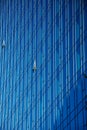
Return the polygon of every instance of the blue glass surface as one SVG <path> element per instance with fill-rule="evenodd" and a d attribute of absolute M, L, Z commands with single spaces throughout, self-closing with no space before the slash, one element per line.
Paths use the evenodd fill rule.
<path fill-rule="evenodd" d="M 0 0 L 0 130 L 87 130 L 87 0 L 5 0 Z M 37 69 L 33 70 L 34 61 L 36 61 L 36 68 Z M 5 46 L 3 46 L 3 42 L 5 42 Z"/>

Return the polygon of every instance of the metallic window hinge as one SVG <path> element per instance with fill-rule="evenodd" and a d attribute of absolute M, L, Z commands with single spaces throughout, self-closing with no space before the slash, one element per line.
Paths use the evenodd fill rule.
<path fill-rule="evenodd" d="M 6 45 L 4 39 L 2 43 L 2 47 L 3 49 Z"/>
<path fill-rule="evenodd" d="M 36 67 L 36 60 L 34 60 L 33 69 L 34 73 L 35 72 L 37 68 Z"/>

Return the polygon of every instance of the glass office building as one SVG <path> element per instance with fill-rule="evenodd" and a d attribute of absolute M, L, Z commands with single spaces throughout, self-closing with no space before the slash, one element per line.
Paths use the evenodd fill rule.
<path fill-rule="evenodd" d="M 87 130 L 87 0 L 0 0 L 0 130 Z"/>

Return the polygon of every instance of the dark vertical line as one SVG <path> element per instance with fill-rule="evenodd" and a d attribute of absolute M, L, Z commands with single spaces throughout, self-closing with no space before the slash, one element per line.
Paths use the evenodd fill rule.
<path fill-rule="evenodd" d="M 10 7 L 11 3 L 9 1 L 9 7 L 10 5 L 9 12 L 9 21 L 10 25 L 9 30 L 9 53 L 10 51 L 9 55 L 10 53 L 9 58 L 9 77 L 12 75 L 10 75 L 11 71 L 11 28 L 10 30 L 11 26 L 11 22 L 10 24 L 11 20 L 10 22 L 11 18 L 11 5 Z M 10 97 L 9 102 L 9 110 L 10 112 L 11 108 L 11 98 L 10 93 L 11 95 L 10 90 L 11 86 L 11 82 L 10 77 L 9 79 L 9 99 Z M 11 127 L 10 116 L 11 118 L 11 113 L 9 112 L 9 129 Z"/>
<path fill-rule="evenodd" d="M 11 73 L 12 69 L 12 65 L 11 67 L 12 59 L 12 54 L 11 53 L 12 49 L 12 45 L 11 47 L 12 43 L 12 36 L 11 38 L 12 34 L 12 30 L 10 30 L 10 44 L 11 42 L 10 47 L 10 76 L 8 77 L 11 77 L 10 79 L 10 85 L 9 85 L 11 89 L 10 94 L 9 92 L 10 96 L 10 129 L 12 129 L 12 123 L 11 125 L 12 121 L 12 95 L 11 97 L 12 92 L 12 77 L 11 76 L 12 72 Z M 12 27 L 12 22 L 10 25 L 11 29 Z M 11 14 L 11 9 L 10 12 Z M 6 52 L 5 51 L 5 53 L 6 53 Z"/>
<path fill-rule="evenodd" d="M 46 0 L 46 24 L 45 22 L 46 26 L 45 39 L 45 55 L 46 59 L 45 64 L 46 69 L 45 72 L 45 82 L 46 80 L 45 89 L 45 129 L 48 129 L 48 125 L 47 116 L 47 104 L 48 106 L 47 101 L 47 90 L 48 82 L 47 84 L 48 75 L 47 77 L 48 71 L 47 61 L 48 59 L 47 51 L 48 47 L 48 42 L 47 38 L 48 40 L 47 35 L 48 29 L 47 31 L 48 24 L 47 26 L 48 22 L 48 5 L 47 7 L 48 3 L 48 0 Z"/>
<path fill-rule="evenodd" d="M 10 99 L 10 103 L 9 101 L 10 107 L 10 120 L 9 125 L 10 123 L 10 129 L 12 129 L 12 96 L 11 95 L 13 90 L 12 87 L 12 76 L 10 79 L 10 85 L 9 85 L 11 89 L 10 93 L 9 91 Z M 12 72 L 11 73 L 12 69 L 12 65 L 11 67 L 12 59 L 12 53 L 11 55 L 12 49 L 12 29 L 10 29 L 10 74 L 9 78 L 11 76 Z M 12 21 L 10 19 L 10 28 L 12 28 Z M 10 17 L 12 17 L 12 13 L 10 8 Z M 5 44 L 7 45 L 7 43 Z M 5 47 L 7 48 L 7 46 Z M 11 3 L 10 2 L 10 4 L 11 4 Z M 11 8 L 11 5 L 10 6 Z M 6 53 L 6 52 L 5 51 L 5 53 Z"/>
<path fill-rule="evenodd" d="M 12 76 L 12 109 L 13 107 L 14 103 L 13 105 L 14 97 L 14 92 L 13 88 L 14 84 L 14 73 Z M 14 71 L 14 46 L 13 48 L 13 54 L 12 67 L 12 71 Z M 14 43 L 14 38 L 13 29 L 12 32 L 12 43 Z M 14 115 L 13 115 L 12 116 L 12 121 L 15 121 L 14 120 Z M 12 24 L 13 26 L 11 27 L 14 27 L 14 22 L 12 20 Z M 13 11 L 14 6 L 13 4 L 12 9 Z M 13 126 L 13 122 L 12 123 L 12 128 Z M 14 3 L 15 2 L 11 3 L 14 4 Z M 15 14 L 13 13 L 12 11 L 13 15 Z M 7 25 L 7 27 L 8 27 L 8 26 Z M 7 54 L 8 54 L 8 53 L 7 52 Z M 7 58 L 8 58 L 8 57 L 7 56 Z M 13 114 L 13 111 L 12 113 Z"/>
<path fill-rule="evenodd" d="M 53 83 L 53 89 L 54 87 L 52 94 L 53 92 L 53 120 L 54 122 L 53 127 L 55 130 L 55 120 L 56 122 L 55 117 L 55 107 L 54 109 L 55 101 L 54 100 L 56 95 L 55 84 L 55 77 L 54 79 L 55 75 L 55 0 L 53 0 L 53 15 L 52 13 L 53 17 L 53 21 L 52 19 L 53 22 L 52 26 L 53 30 L 52 29 L 53 33 L 53 73 L 52 71 L 53 77 L 52 81 Z"/>
<path fill-rule="evenodd" d="M 36 105 L 35 110 L 35 126 L 36 128 L 34 129 L 37 129 L 37 71 L 35 77 L 36 75 L 36 104 L 35 107 Z M 38 12 L 37 0 L 36 1 L 36 35 L 35 33 L 36 37 L 36 62 L 37 60 L 37 22 L 38 16 L 37 12 Z"/>
<path fill-rule="evenodd" d="M 20 77 L 18 82 L 18 86 L 19 88 L 18 89 L 19 91 L 18 91 L 18 123 L 17 123 L 17 129 L 19 129 L 19 114 L 20 114 L 19 111 L 20 110 Z M 18 24 L 20 20 L 19 10 L 20 6 L 18 6 L 19 5 L 18 0 L 17 0 L 17 27 L 18 27 L 18 35 L 20 35 L 20 29 L 19 27 Z M 20 42 L 19 41 L 20 38 L 18 37 L 18 44 L 19 44 L 19 55 L 20 55 Z M 20 76 L 20 69 L 21 67 L 20 67 L 20 62 L 19 62 L 19 72 L 18 73 L 19 73 L 19 76 Z M 18 19 L 18 15 L 19 15 L 19 19 Z M 19 20 L 19 21 L 18 21 Z M 20 56 L 19 56 L 20 57 Z"/>
<path fill-rule="evenodd" d="M 1 112 L 1 128 L 2 128 L 3 116 L 3 48 L 2 51 L 2 105 L 1 109 L 2 107 Z M 2 38 L 3 36 L 3 12 L 2 14 Z M 3 7 L 3 4 L 2 5 Z M 2 9 L 2 11 L 3 11 L 3 10 Z M 3 40 L 2 41 L 3 43 Z"/>
<path fill-rule="evenodd" d="M 15 34 L 15 30 L 16 30 L 16 22 L 15 19 L 16 19 L 16 14 L 15 14 L 15 1 L 14 1 L 14 44 L 16 44 L 15 46 L 15 49 L 17 49 L 17 43 L 16 43 L 16 34 Z M 14 65 L 16 65 L 14 66 L 15 67 L 15 76 L 14 77 L 15 77 L 14 82 L 16 83 L 17 80 L 17 50 L 16 50 L 14 57 L 16 63 Z M 14 129 L 16 127 L 16 89 L 14 90 L 14 93 L 15 93 L 15 113 L 14 113 L 15 115 L 14 118 L 15 120 L 14 120 Z M 14 87 L 15 87 L 15 84 L 14 84 Z M 15 66 L 16 66 L 16 67 Z"/>
<path fill-rule="evenodd" d="M 22 16 L 22 2 L 23 1 L 19 0 L 19 3 L 21 3 L 19 8 L 20 16 L 20 20 L 19 18 L 20 22 L 19 21 L 20 25 L 20 74 L 22 74 L 21 71 L 22 73 L 21 67 L 22 69 L 22 48 L 23 50 L 22 45 L 22 35 L 21 31 L 22 23 L 22 18 L 21 20 Z M 22 94 L 21 92 L 22 86 L 21 81 L 20 82 L 20 111 L 22 110 L 21 106 L 22 102 L 21 98 Z M 23 114 L 20 112 L 19 112 L 21 116 Z M 22 117 L 20 121 L 22 124 Z M 21 125 L 20 127 L 22 130 L 22 125 L 20 124 Z M 21 76 L 20 79 L 21 80 Z"/>
<path fill-rule="evenodd" d="M 32 87 L 33 83 L 33 74 L 31 69 L 31 103 L 30 116 L 30 129 L 32 129 L 32 91 L 33 85 Z M 32 31 L 32 44 L 31 42 L 32 46 L 32 51 L 31 49 L 32 53 L 31 51 L 32 55 L 32 67 L 33 65 L 33 0 L 32 1 L 31 5 L 32 3 L 31 7 L 32 5 L 32 19 L 31 17 L 32 21 L 32 25 L 31 23 L 32 28 L 31 33 Z"/>
<path fill-rule="evenodd" d="M 8 104 L 8 109 L 7 109 L 7 130 L 8 130 L 8 116 L 9 116 L 9 104 Z M 8 0 L 8 28 L 9 28 L 9 0 Z M 8 101 L 7 102 L 9 102 L 8 96 L 7 96 L 7 99 Z M 9 29 L 8 29 L 8 36 L 9 36 Z M 9 71 L 9 64 L 8 64 L 8 67 L 7 67 Z M 9 37 L 8 37 L 8 43 L 9 43 Z M 9 79 L 7 84 L 9 84 Z M 7 57 L 8 60 L 9 56 Z M 8 50 L 9 50 L 9 47 L 8 47 Z M 9 46 L 9 44 L 8 45 Z M 8 53 L 8 51 L 7 52 Z M 8 62 L 9 63 L 9 62 Z M 8 88 L 9 89 L 9 88 Z M 8 91 L 9 92 L 9 91 Z M 8 94 L 8 93 L 7 94 Z"/>
<path fill-rule="evenodd" d="M 23 64 L 22 62 L 23 69 L 23 73 L 22 71 L 23 75 L 22 82 L 23 80 L 22 89 L 22 130 L 23 128 L 24 123 L 23 125 L 24 121 L 24 69 L 25 55 L 25 44 L 24 46 L 25 42 L 24 44 L 25 40 L 24 28 L 25 24 L 24 25 L 25 21 L 25 17 L 24 4 L 24 0 L 22 0 L 22 18 L 23 16 L 22 21 L 22 26 L 23 30 L 22 34 L 23 32 L 23 37 L 22 41 L 21 41 L 24 52 L 23 53 Z"/>
<path fill-rule="evenodd" d="M 25 121 L 26 123 L 25 114 L 24 116 L 25 112 L 25 94 L 24 96 L 25 90 L 25 86 L 26 88 L 25 84 L 26 80 L 25 82 L 25 78 L 24 74 L 26 73 L 25 70 L 25 57 L 26 59 L 25 55 L 26 57 L 25 52 L 26 54 L 25 49 L 26 44 L 25 41 L 25 0 L 23 0 L 23 4 L 24 8 L 23 12 L 24 16 L 23 14 L 24 19 L 23 24 L 24 31 L 23 29 L 24 33 L 23 31 L 24 37 L 23 43 L 24 45 L 24 50 L 23 63 L 23 74 L 24 72 L 23 77 L 23 129 L 27 127 L 26 126 Z"/>
<path fill-rule="evenodd" d="M 41 1 L 40 5 L 41 4 L 40 8 L 41 7 L 40 11 L 41 9 L 41 14 L 40 12 L 41 16 L 41 22 L 40 20 L 41 24 L 41 27 L 40 25 L 41 31 L 41 42 L 40 55 L 40 61 L 41 65 L 40 63 L 41 67 L 40 70 L 41 68 L 40 75 L 40 118 L 41 116 L 40 121 L 40 129 L 42 129 L 42 115 L 41 117 L 42 113 L 42 0 Z"/>
<path fill-rule="evenodd" d="M 26 111 L 27 109 L 26 114 L 26 130 L 29 129 L 29 122 L 28 124 L 29 120 L 28 119 L 30 118 L 27 116 L 30 116 L 28 110 L 28 108 L 29 104 L 28 106 L 29 102 L 28 103 L 29 99 L 27 99 L 26 102 Z M 29 90 L 28 86 L 29 88 L 28 80 L 29 82 L 29 77 L 28 64 L 27 65 L 27 91 L 26 97 L 29 98 L 30 98 L 29 95 L 29 91 L 28 90 Z M 29 52 L 29 40 L 28 38 L 28 42 L 27 45 L 28 43 L 27 48 L 27 52 L 28 50 L 27 55 L 27 63 L 28 63 L 28 57 L 30 57 Z M 27 14 L 28 20 L 28 34 L 29 32 L 29 14 Z M 27 10 L 29 10 L 29 0 L 27 4 L 28 4 L 28 6 Z"/>
<path fill-rule="evenodd" d="M 52 0 L 51 9 L 51 21 L 52 27 L 51 40 L 52 47 L 50 48 L 52 48 L 51 51 L 52 49 L 51 53 L 52 51 L 51 56 L 52 60 L 51 61 L 51 76 L 52 74 L 51 79 L 51 129 L 53 129 L 53 0 Z"/>
<path fill-rule="evenodd" d="M 16 5 L 17 7 L 16 8 L 17 8 L 16 15 L 17 15 L 17 22 L 16 22 L 16 27 L 17 27 L 17 39 L 16 39 L 17 40 L 17 49 L 15 49 L 19 51 L 19 48 L 20 48 L 20 44 L 19 44 L 19 36 L 18 35 L 19 35 L 19 26 L 18 26 L 18 0 L 16 0 Z M 19 104 L 19 101 L 20 101 L 20 79 L 18 80 L 18 85 L 17 88 L 18 88 L 18 95 L 19 96 L 17 102 L 18 105 L 17 105 L 17 109 L 18 109 L 17 114 L 18 117 L 17 118 L 18 118 L 18 122 L 17 122 L 17 129 L 19 129 L 19 110 L 20 110 L 20 107 L 19 106 L 20 104 Z M 20 76 L 19 72 L 21 71 L 19 69 L 16 70 L 18 71 L 18 75 Z M 19 65 L 16 66 L 19 68 L 20 65 L 19 60 L 18 60 Z M 20 52 L 18 52 L 20 54 Z M 19 45 L 18 44 L 19 44 Z M 19 48 L 18 47 L 19 47 Z M 17 58 L 18 59 L 18 58 Z M 18 77 L 19 78 L 19 77 Z"/>
<path fill-rule="evenodd" d="M 4 111 L 4 106 L 3 108 L 4 104 L 4 48 L 2 48 L 2 118 L 1 116 L 2 120 L 2 128 L 3 130 L 3 125 Z M 4 28 L 3 25 L 4 27 L 3 23 L 4 19 L 3 21 L 4 17 L 3 19 L 4 15 L 4 2 L 3 0 L 3 6 L 2 4 L 3 8 L 2 12 L 3 10 L 2 17 L 2 39 L 4 37 L 3 32 L 4 32 L 3 29 Z M 3 43 L 3 40 L 2 41 Z"/>
<path fill-rule="evenodd" d="M 2 88 L 1 90 L 2 84 L 2 49 L 1 47 L 0 60 L 1 58 L 0 67 L 0 111 L 1 115 L 0 120 L 0 127 L 1 129 L 2 121 L 2 117 L 1 119 L 2 115 L 2 111 L 1 113 L 2 107 L 2 103 L 1 99 L 2 95 Z M 0 33 L 1 38 L 2 36 L 2 14 L 1 12 L 0 19 L 1 19 L 0 24 L 1 28 Z M 2 6 L 2 3 L 0 3 L 0 10 Z M 2 42 L 2 38 L 0 41 Z"/>

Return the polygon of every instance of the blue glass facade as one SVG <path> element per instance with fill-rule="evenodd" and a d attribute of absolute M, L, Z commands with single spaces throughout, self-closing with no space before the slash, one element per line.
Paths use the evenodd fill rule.
<path fill-rule="evenodd" d="M 0 0 L 0 130 L 87 130 L 87 0 L 5 0 Z M 33 67 L 34 61 L 36 61 L 36 71 L 32 71 Z"/>

